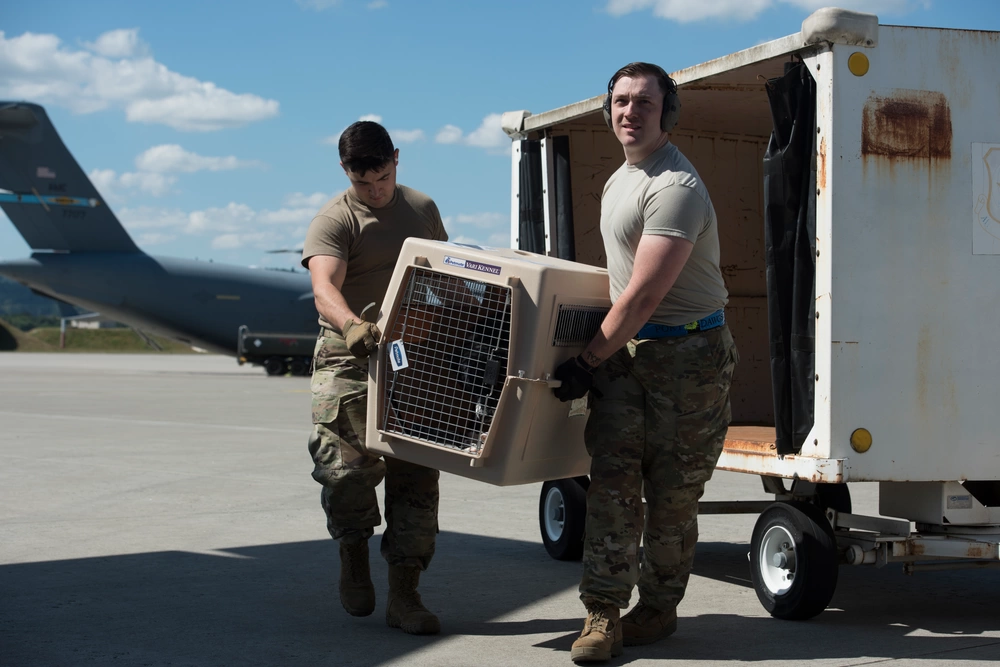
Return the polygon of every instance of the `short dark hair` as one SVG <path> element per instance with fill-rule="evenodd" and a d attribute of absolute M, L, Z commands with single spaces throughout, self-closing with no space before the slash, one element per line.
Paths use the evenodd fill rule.
<path fill-rule="evenodd" d="M 664 69 L 657 65 L 644 62 L 632 62 L 619 69 L 610 79 L 608 85 L 608 95 L 612 94 L 614 86 L 619 79 L 626 76 L 632 78 L 650 75 L 657 79 L 659 86 L 665 97 L 671 93 L 676 93 L 676 84 L 672 78 L 668 75 Z"/>
<path fill-rule="evenodd" d="M 341 162 L 345 168 L 362 176 L 369 170 L 376 171 L 381 169 L 394 159 L 394 147 L 389 134 L 383 126 L 373 121 L 357 121 L 344 130 L 339 139 L 339 153 Z"/>

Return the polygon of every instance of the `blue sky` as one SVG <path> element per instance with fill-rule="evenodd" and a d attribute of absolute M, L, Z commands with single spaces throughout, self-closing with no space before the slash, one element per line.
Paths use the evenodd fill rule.
<path fill-rule="evenodd" d="M 270 249 L 299 247 L 311 217 L 325 200 L 349 185 L 338 164 L 335 140 L 344 127 L 361 118 L 376 118 L 388 128 L 400 150 L 400 182 L 423 191 L 437 201 L 452 240 L 508 246 L 510 198 L 510 143 L 499 127 L 502 112 L 521 108 L 537 113 L 600 94 L 610 74 L 627 61 L 647 60 L 673 71 L 799 31 L 801 20 L 826 2 L 811 0 L 508 0 L 504 2 L 385 0 L 164 1 L 9 2 L 0 12 L 0 100 L 28 100 L 45 105 L 64 141 L 139 245 L 149 253 L 249 265 L 285 267 L 297 265 L 296 255 L 265 253 Z M 992 0 L 841 0 L 839 6 L 877 13 L 881 23 L 1000 30 L 1000 4 Z M 0 259 L 22 258 L 31 252 L 4 215 L 0 214 Z"/>

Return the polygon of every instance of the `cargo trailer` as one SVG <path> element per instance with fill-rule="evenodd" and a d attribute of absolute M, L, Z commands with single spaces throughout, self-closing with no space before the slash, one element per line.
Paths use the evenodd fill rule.
<path fill-rule="evenodd" d="M 908 572 L 945 567 L 980 567 L 1000 564 L 1000 271 L 1000 32 L 879 25 L 877 16 L 828 8 L 808 16 L 798 33 L 673 73 L 683 108 L 670 139 L 690 159 L 707 185 L 718 215 L 723 269 L 730 298 L 725 314 L 741 354 L 731 395 L 734 418 L 718 468 L 760 476 L 776 503 L 703 503 L 702 512 L 761 512 L 751 539 L 752 580 L 763 605 L 778 618 L 805 618 L 821 612 L 834 592 L 838 563 L 883 565 L 900 561 Z M 542 113 L 508 112 L 502 121 L 512 140 L 511 246 L 599 266 L 606 262 L 598 223 L 603 183 L 623 163 L 623 151 L 604 121 L 601 95 Z M 548 546 L 581 507 L 575 481 L 549 482 L 540 501 L 542 536 Z M 852 515 L 848 484 L 879 482 L 879 518 Z"/>

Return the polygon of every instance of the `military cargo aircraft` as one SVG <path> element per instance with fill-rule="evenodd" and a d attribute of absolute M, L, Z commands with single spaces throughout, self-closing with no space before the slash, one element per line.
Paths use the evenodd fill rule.
<path fill-rule="evenodd" d="M 27 259 L 0 262 L 0 274 L 16 281 L 45 296 L 96 312 L 146 333 L 153 334 L 263 365 L 269 374 L 308 374 L 311 349 L 319 325 L 308 274 L 260 269 L 187 259 L 151 256 L 139 249 L 65 146 L 42 106 L 20 102 L 0 102 L 0 206 L 33 251 Z"/>

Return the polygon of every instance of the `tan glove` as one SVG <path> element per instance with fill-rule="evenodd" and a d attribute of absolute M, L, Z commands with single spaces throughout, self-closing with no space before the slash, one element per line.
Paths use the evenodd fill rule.
<path fill-rule="evenodd" d="M 352 354 L 359 359 L 365 359 L 376 349 L 382 333 L 373 322 L 358 322 L 352 319 L 345 322 L 342 330 L 347 346 Z"/>

